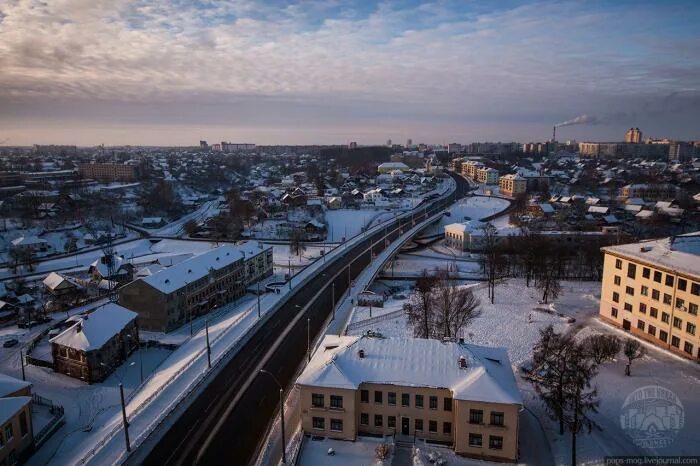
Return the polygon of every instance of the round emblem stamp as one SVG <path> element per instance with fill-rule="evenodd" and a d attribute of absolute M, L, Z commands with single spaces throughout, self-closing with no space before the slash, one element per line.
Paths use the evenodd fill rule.
<path fill-rule="evenodd" d="M 654 385 L 641 387 L 628 395 L 622 405 L 620 419 L 621 427 L 631 438 L 636 446 L 647 449 L 665 448 L 671 445 L 684 425 L 684 409 L 680 400 L 672 390 L 659 386 Z"/>

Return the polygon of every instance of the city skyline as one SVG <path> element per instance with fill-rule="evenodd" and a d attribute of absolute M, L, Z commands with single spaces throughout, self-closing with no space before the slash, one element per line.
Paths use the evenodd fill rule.
<path fill-rule="evenodd" d="M 383 144 L 387 139 L 438 144 L 478 141 L 541 141 L 550 138 L 552 124 L 571 122 L 557 130 L 558 140 L 622 140 L 626 129 L 639 126 L 646 136 L 687 140 L 700 138 L 696 122 L 700 120 L 700 34 L 696 29 L 700 8 L 695 2 L 499 2 L 498 6 L 455 2 L 283 2 L 254 0 L 151 3 L 67 0 L 48 3 L 17 0 L 0 8 L 0 142 L 11 146 L 46 143 L 89 145 L 196 145 L 196 140 L 250 142 L 261 144 Z"/>

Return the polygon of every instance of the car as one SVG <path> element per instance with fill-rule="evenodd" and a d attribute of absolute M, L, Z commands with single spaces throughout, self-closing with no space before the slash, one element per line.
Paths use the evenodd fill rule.
<path fill-rule="evenodd" d="M 9 339 L 3 342 L 3 347 L 6 348 L 10 348 L 16 346 L 19 342 L 17 339 L 13 338 L 11 339 Z"/>

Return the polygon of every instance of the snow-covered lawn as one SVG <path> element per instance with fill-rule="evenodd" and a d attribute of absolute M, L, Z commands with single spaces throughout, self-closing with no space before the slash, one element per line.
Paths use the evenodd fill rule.
<path fill-rule="evenodd" d="M 359 437 L 355 442 L 329 439 L 325 438 L 322 440 L 315 440 L 305 437 L 297 464 L 300 466 L 317 466 L 321 465 L 332 466 L 378 466 L 384 464 L 388 465 L 391 464 L 391 457 L 383 462 L 375 458 L 375 449 L 381 443 L 386 443 L 391 444 L 391 438 L 386 439 L 367 437 Z M 328 454 L 330 448 L 336 453 L 332 456 Z"/>
<path fill-rule="evenodd" d="M 469 220 L 479 220 L 505 210 L 510 205 L 507 200 L 494 197 L 472 196 L 460 200 L 447 209 L 450 215 L 442 217 L 439 223 L 432 225 L 422 232 L 420 236 L 429 236 L 442 233 L 444 232 L 444 227 L 449 224 L 463 222 Z"/>
<path fill-rule="evenodd" d="M 385 210 L 361 209 L 339 209 L 325 211 L 326 220 L 328 223 L 328 236 L 326 241 L 331 242 L 342 242 L 344 237 L 347 240 L 361 233 L 362 229 L 391 219 L 394 215 L 398 215 L 400 212 L 389 212 Z"/>

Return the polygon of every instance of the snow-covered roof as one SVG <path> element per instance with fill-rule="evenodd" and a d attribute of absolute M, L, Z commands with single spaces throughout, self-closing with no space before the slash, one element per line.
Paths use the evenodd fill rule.
<path fill-rule="evenodd" d="M 44 285 L 51 290 L 54 290 L 64 282 L 68 282 L 70 285 L 78 287 L 80 286 L 78 283 L 69 277 L 63 275 L 55 272 L 51 272 L 43 281 Z"/>
<path fill-rule="evenodd" d="M 540 203 L 539 206 L 543 213 L 553 213 L 554 211 L 554 209 L 552 205 L 548 203 Z"/>
<path fill-rule="evenodd" d="M 32 398 L 27 396 L 18 397 L 0 398 L 0 425 L 4 424 L 14 416 L 25 406 L 31 402 Z"/>
<path fill-rule="evenodd" d="M 604 247 L 603 250 L 633 259 L 648 262 L 672 270 L 692 275 L 700 279 L 700 231 L 692 233 L 629 244 Z"/>
<path fill-rule="evenodd" d="M 408 170 L 409 168 L 407 165 L 402 162 L 386 162 L 379 165 L 377 169 L 384 170 Z"/>
<path fill-rule="evenodd" d="M 236 262 L 256 255 L 270 248 L 257 241 L 250 241 L 237 245 L 225 245 L 197 255 L 142 279 L 144 282 L 163 293 L 168 294 L 206 276 L 212 270 L 219 270 Z"/>
<path fill-rule="evenodd" d="M 81 351 L 89 351 L 98 349 L 138 317 L 136 313 L 114 303 L 108 303 L 81 318 L 73 325 L 48 341 Z"/>
<path fill-rule="evenodd" d="M 607 214 L 609 210 L 608 206 L 604 206 L 590 205 L 587 211 L 588 213 L 603 214 Z"/>
<path fill-rule="evenodd" d="M 10 243 L 14 246 L 28 246 L 38 244 L 45 244 L 49 242 L 43 238 L 39 238 L 35 236 L 22 236 L 17 238 Z"/>
<path fill-rule="evenodd" d="M 28 387 L 32 385 L 31 383 L 2 373 L 0 373 L 0 398 L 5 397 L 22 389 Z"/>
<path fill-rule="evenodd" d="M 364 336 L 343 336 L 327 335 L 296 382 L 301 385 L 334 388 L 357 389 L 361 383 L 372 383 L 419 387 L 444 388 L 451 390 L 454 399 L 509 404 L 523 404 L 522 397 L 514 377 L 506 348 L 492 348 L 428 339 L 398 338 L 376 338 Z M 460 367 L 460 358 L 466 359 L 466 367 Z M 363 350 L 364 357 L 359 357 L 359 350 Z"/>

